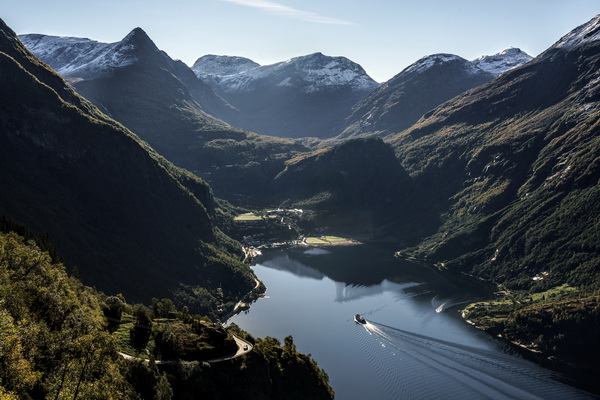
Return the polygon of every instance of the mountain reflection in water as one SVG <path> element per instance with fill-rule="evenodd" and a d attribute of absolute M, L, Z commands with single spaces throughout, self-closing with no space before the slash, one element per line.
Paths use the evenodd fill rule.
<path fill-rule="evenodd" d="M 263 266 L 274 269 L 282 271 L 286 271 L 291 273 L 299 277 L 303 277 L 317 279 L 323 279 L 324 274 L 312 268 L 308 267 L 298 260 L 292 259 L 289 254 L 285 254 L 280 255 L 262 263 Z"/>
<path fill-rule="evenodd" d="M 397 284 L 384 279 L 379 285 L 360 285 L 348 284 L 341 282 L 335 282 L 336 293 L 335 300 L 337 302 L 341 302 L 357 300 L 363 297 L 380 295 L 386 292 L 403 293 L 406 289 L 420 285 L 416 283 Z"/>

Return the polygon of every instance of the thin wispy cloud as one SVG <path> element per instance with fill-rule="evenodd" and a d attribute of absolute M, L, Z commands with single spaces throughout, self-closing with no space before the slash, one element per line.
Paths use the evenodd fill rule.
<path fill-rule="evenodd" d="M 338 25 L 352 25 L 354 23 L 338 19 L 322 16 L 312 12 L 297 9 L 270 1 L 264 0 L 221 0 L 231 3 L 244 6 L 260 9 L 271 14 L 284 16 L 305 21 L 316 23 Z"/>

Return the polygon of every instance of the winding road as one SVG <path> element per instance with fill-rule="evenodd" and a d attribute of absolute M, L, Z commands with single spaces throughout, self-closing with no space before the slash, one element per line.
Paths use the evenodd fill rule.
<path fill-rule="evenodd" d="M 235 335 L 230 333 L 236 343 L 238 348 L 236 352 L 222 357 L 210 359 L 197 360 L 191 361 L 183 361 L 184 362 L 203 362 L 214 363 L 233 359 L 239 357 L 248 353 L 253 350 L 253 345 L 249 342 Z M 121 352 L 116 353 L 125 359 L 130 360 L 141 360 L 145 362 L 151 361 L 148 359 L 137 357 Z M 181 361 L 165 360 L 154 360 L 155 364 L 159 365 L 166 364 L 170 364 Z"/>

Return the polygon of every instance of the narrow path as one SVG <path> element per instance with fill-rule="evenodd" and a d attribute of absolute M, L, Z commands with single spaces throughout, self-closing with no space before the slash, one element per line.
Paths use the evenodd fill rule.
<path fill-rule="evenodd" d="M 241 356 L 247 354 L 253 350 L 253 345 L 249 342 L 235 335 L 230 333 L 236 343 L 238 348 L 236 352 L 225 356 L 211 359 L 196 360 L 190 361 L 157 360 L 153 361 L 158 365 L 162 365 L 171 364 L 177 362 L 203 362 L 214 363 L 222 361 L 230 360 Z M 145 362 L 149 362 L 151 360 L 144 358 L 137 357 L 121 352 L 116 353 L 127 360 L 140 360 Z"/>

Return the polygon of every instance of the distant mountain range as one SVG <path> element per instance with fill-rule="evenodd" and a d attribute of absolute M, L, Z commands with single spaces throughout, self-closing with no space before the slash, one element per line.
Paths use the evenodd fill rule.
<path fill-rule="evenodd" d="M 22 35 L 21 39 L 28 48 L 73 84 L 77 90 L 115 118 L 138 133 L 162 154 L 180 165 L 192 168 L 191 160 L 181 160 L 180 145 L 197 147 L 181 136 L 174 144 L 172 135 L 165 137 L 162 123 L 135 120 L 143 112 L 130 112 L 130 106 L 140 106 L 135 102 L 114 104 L 115 98 L 147 97 L 142 103 L 159 100 L 164 104 L 186 104 L 179 107 L 177 113 L 192 114 L 182 118 L 189 121 L 200 118 L 204 130 L 231 130 L 219 120 L 237 127 L 273 136 L 298 138 L 309 137 L 341 139 L 364 136 L 386 136 L 392 126 L 397 132 L 409 126 L 427 111 L 456 95 L 490 80 L 496 75 L 529 61 L 531 57 L 517 49 L 511 48 L 492 56 L 484 56 L 470 62 L 457 56 L 441 54 L 424 57 L 381 86 L 367 75 L 361 66 L 343 57 L 332 57 L 316 53 L 265 66 L 243 57 L 207 55 L 198 59 L 190 70 L 184 63 L 171 59 L 157 48 L 141 29 L 136 28 L 119 43 L 101 43 L 88 39 L 50 36 L 36 34 Z M 139 69 L 154 69 L 154 89 L 142 91 L 141 73 L 126 78 L 117 72 Z M 168 83 L 174 88 L 170 95 L 157 91 L 174 77 L 178 82 Z M 127 79 L 117 87 L 104 81 L 118 82 Z M 134 89 L 124 94 L 122 85 Z M 193 168 L 206 171 L 207 165 Z M 199 79 L 192 79 L 192 70 Z"/>
<path fill-rule="evenodd" d="M 530 61 L 532 57 L 518 49 L 511 48 L 491 56 L 484 56 L 472 61 L 450 54 L 437 54 L 424 57 L 412 64 L 353 107 L 353 112 L 347 120 L 347 126 L 336 139 L 370 136 L 384 136 L 402 131 L 412 125 L 425 113 L 446 101 L 466 91 L 491 80 L 498 75 Z"/>
<path fill-rule="evenodd" d="M 205 55 L 197 60 L 192 67 L 192 69 L 197 76 L 201 79 L 208 82 L 213 81 L 216 86 L 221 79 L 222 78 L 237 74 L 260 67 L 261 65 L 247 58 L 234 56 Z"/>
<path fill-rule="evenodd" d="M 358 65 L 345 57 L 334 57 L 326 56 L 321 53 L 315 53 L 309 55 L 293 58 L 289 60 L 270 65 L 262 66 L 248 59 L 238 57 L 218 56 L 210 55 L 202 57 L 195 62 L 192 68 L 198 77 L 213 80 L 218 89 L 226 93 L 236 93 L 253 91 L 263 87 L 294 87 L 299 91 L 305 93 L 323 92 L 333 88 L 347 86 L 358 91 L 370 91 L 379 85 Z"/>

